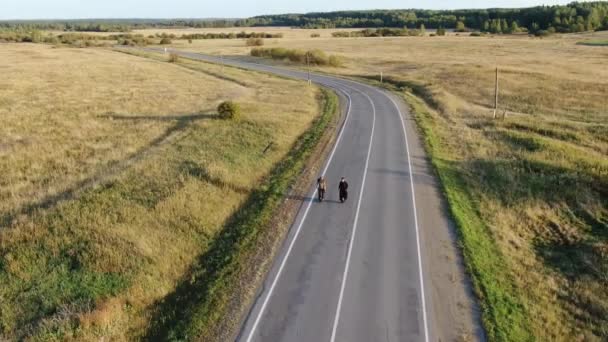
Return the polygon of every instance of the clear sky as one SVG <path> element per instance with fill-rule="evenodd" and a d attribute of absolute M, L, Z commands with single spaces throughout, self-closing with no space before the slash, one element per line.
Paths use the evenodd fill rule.
<path fill-rule="evenodd" d="M 413 1 L 409 0 L 313 0 L 301 1 L 279 0 L 99 0 L 0 0 L 0 19 L 95 18 L 228 18 L 247 17 L 264 14 L 299 13 L 323 11 L 367 9 L 422 8 L 429 9 L 479 8 L 502 7 L 525 7 L 541 5 L 565 4 L 571 1 L 564 1 L 546 0 L 542 1 L 532 0 L 442 0 Z"/>

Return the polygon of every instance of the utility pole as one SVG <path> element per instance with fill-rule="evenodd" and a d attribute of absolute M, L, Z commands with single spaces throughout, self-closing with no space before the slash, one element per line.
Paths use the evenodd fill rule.
<path fill-rule="evenodd" d="M 498 90 L 499 92 L 498 83 L 498 67 L 496 67 L 495 82 L 495 96 L 494 111 L 493 116 L 494 120 L 496 118 L 498 103 Z"/>
<path fill-rule="evenodd" d="M 383 83 L 383 73 L 381 70 L 380 75 L 380 83 Z"/>
<path fill-rule="evenodd" d="M 306 58 L 308 73 L 308 83 L 310 86 L 312 82 L 311 79 L 311 75 L 310 66 L 309 57 L 309 53 L 307 50 L 306 54 Z"/>

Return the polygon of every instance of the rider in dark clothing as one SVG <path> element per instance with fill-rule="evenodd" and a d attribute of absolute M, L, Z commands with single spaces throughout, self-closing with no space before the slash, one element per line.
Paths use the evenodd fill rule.
<path fill-rule="evenodd" d="M 345 179 L 346 178 L 342 177 L 340 182 L 339 183 L 339 191 L 340 201 L 343 203 L 347 199 L 348 195 L 348 184 Z"/>

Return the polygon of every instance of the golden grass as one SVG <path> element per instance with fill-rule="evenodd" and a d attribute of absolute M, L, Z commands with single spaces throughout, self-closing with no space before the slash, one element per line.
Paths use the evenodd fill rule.
<path fill-rule="evenodd" d="M 483 222 L 487 226 L 507 264 L 526 309 L 533 334 L 540 340 L 605 340 L 608 336 L 608 262 L 608 158 L 608 66 L 608 48 L 577 45 L 582 39 L 605 40 L 608 36 L 607 31 L 590 34 L 560 35 L 542 39 L 522 36 L 470 37 L 463 36 L 387 38 L 309 38 L 304 35 L 266 41 L 266 47 L 317 49 L 346 57 L 345 68 L 318 70 L 352 76 L 379 78 L 380 71 L 391 83 L 410 88 L 419 86 L 418 92 L 433 108 L 432 125 L 444 163 L 463 179 Z M 174 47 L 207 53 L 246 57 L 250 50 L 238 41 L 196 41 L 191 44 L 177 41 Z M 506 110 L 507 118 L 503 121 L 491 121 L 494 90 L 494 68 L 500 67 L 500 116 Z"/>
<path fill-rule="evenodd" d="M 112 120 L 112 116 L 159 116 L 186 115 L 213 110 L 215 105 L 225 98 L 237 98 L 254 92 L 250 89 L 178 68 L 100 50 L 53 49 L 49 47 L 32 45 L 7 45 L 0 52 L 3 74 L 0 84 L 0 114 L 6 123 L 0 127 L 0 169 L 3 176 L 0 191 L 0 212 L 5 213 L 58 194 L 75 186 L 78 182 L 93 177 L 101 169 L 144 150 L 148 144 L 170 126 L 172 122 L 159 120 L 137 121 Z M 217 82 L 215 88 L 209 85 Z"/>
<path fill-rule="evenodd" d="M 146 36 L 161 33 L 174 34 L 180 37 L 182 34 L 205 33 L 227 33 L 250 32 L 262 32 L 275 34 L 279 33 L 283 34 L 283 38 L 293 39 L 296 38 L 309 38 L 312 33 L 317 33 L 321 34 L 321 37 L 331 37 L 332 32 L 345 30 L 348 31 L 353 31 L 348 29 L 329 29 L 325 30 L 305 29 L 293 29 L 286 27 L 229 27 L 227 28 L 200 28 L 202 29 L 195 28 L 173 29 L 150 29 L 134 30 L 130 33 L 137 34 L 142 34 Z"/>
<path fill-rule="evenodd" d="M 0 67 L 4 76 L 0 81 L 0 114 L 5 120 L 0 130 L 1 207 L 0 260 L 0 337 L 12 338 L 97 340 L 102 337 L 119 340 L 141 336 L 147 327 L 151 306 L 172 291 L 193 261 L 204 252 L 224 225 L 276 163 L 287 154 L 296 138 L 308 128 L 318 113 L 317 89 L 300 82 L 189 61 L 169 63 L 98 49 L 54 49 L 44 45 L 4 45 L 0 53 Z M 216 105 L 225 100 L 234 100 L 242 106 L 242 117 L 239 123 L 214 119 Z M 274 146 L 265 155 L 260 152 L 272 141 Z"/>

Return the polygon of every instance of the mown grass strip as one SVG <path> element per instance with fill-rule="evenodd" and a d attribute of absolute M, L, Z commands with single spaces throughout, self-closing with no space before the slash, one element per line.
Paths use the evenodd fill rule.
<path fill-rule="evenodd" d="M 608 46 L 608 40 L 589 40 L 587 41 L 583 41 L 577 42 L 577 45 L 594 46 Z"/>
<path fill-rule="evenodd" d="M 249 258 L 255 249 L 265 247 L 259 244 L 260 239 L 267 230 L 276 210 L 280 205 L 289 188 L 301 173 L 308 159 L 337 112 L 338 100 L 335 94 L 327 90 L 322 90 L 323 98 L 322 113 L 309 130 L 300 137 L 291 151 L 273 170 L 268 178 L 258 189 L 254 191 L 246 202 L 229 221 L 220 234 L 212 243 L 207 253 L 202 255 L 175 292 L 168 296 L 155 310 L 155 316 L 147 338 L 151 340 L 164 340 L 179 341 L 196 339 L 212 340 L 216 333 L 213 329 L 228 313 L 234 284 L 238 282 L 242 271 L 254 266 Z"/>

